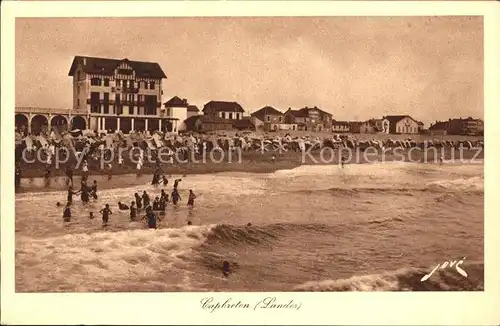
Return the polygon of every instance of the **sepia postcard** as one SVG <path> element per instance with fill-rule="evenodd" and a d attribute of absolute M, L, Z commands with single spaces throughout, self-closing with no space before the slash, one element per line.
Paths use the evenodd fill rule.
<path fill-rule="evenodd" d="M 494 141 L 500 134 L 494 123 L 499 121 L 499 6 L 494 2 L 203 1 L 21 1 L 2 4 L 1 212 L 1 317 L 6 324 L 498 324 L 499 277 L 499 158 Z"/>

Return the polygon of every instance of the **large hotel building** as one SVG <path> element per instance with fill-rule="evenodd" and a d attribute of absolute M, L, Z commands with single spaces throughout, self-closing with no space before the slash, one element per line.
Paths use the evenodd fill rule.
<path fill-rule="evenodd" d="M 133 61 L 126 59 L 112 59 L 80 56 L 76 56 L 72 62 L 69 74 L 73 79 L 73 106 L 72 115 L 82 117 L 85 121 L 85 126 L 79 126 L 73 123 L 73 127 L 87 128 L 94 130 L 120 130 L 126 133 L 132 130 L 151 130 L 176 131 L 177 119 L 167 116 L 162 108 L 161 102 L 162 94 L 162 81 L 167 78 L 164 72 L 158 63 Z"/>

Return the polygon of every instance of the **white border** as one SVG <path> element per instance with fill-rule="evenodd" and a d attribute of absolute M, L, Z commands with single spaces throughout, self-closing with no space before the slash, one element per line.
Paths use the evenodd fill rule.
<path fill-rule="evenodd" d="M 49 1 L 37 2 L 23 2 L 3 1 L 1 13 L 1 152 L 1 232 L 1 323 L 13 324 L 255 324 L 435 324 L 498 324 L 500 320 L 498 311 L 500 291 L 500 254 L 498 248 L 500 179 L 499 174 L 499 157 L 494 141 L 500 139 L 498 106 L 500 91 L 499 51 L 500 7 L 497 2 L 360 2 L 312 2 L 262 2 L 190 2 L 128 1 L 124 4 L 116 1 L 76 2 Z M 275 293 L 277 297 L 302 302 L 301 310 L 219 310 L 213 313 L 201 309 L 199 302 L 209 293 L 166 293 L 90 294 L 14 294 L 14 191 L 13 187 L 14 153 L 14 137 L 13 126 L 15 99 L 14 43 L 15 17 L 93 17 L 97 14 L 111 16 L 148 17 L 182 16 L 381 16 L 474 15 L 484 16 L 485 54 L 485 135 L 486 139 L 485 186 L 485 291 L 477 293 L 454 292 L 402 293 L 368 292 L 360 293 Z M 254 303 L 272 293 L 217 293 L 210 295 L 222 300 L 229 297 Z"/>

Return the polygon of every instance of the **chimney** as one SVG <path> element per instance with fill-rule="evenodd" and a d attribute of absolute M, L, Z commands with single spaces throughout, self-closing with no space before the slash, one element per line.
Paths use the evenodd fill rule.
<path fill-rule="evenodd" d="M 183 101 L 183 104 L 187 104 L 187 99 L 184 98 L 182 101 Z"/>

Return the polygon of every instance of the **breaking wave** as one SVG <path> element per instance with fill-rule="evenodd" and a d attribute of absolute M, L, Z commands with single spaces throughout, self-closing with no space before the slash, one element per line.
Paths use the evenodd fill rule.
<path fill-rule="evenodd" d="M 462 265 L 469 275 L 465 278 L 452 268 L 436 271 L 429 279 L 424 282 L 421 281 L 422 276 L 428 273 L 430 269 L 416 268 L 405 268 L 390 272 L 379 274 L 356 276 L 351 277 L 347 279 L 316 281 L 308 282 L 297 286 L 292 290 L 297 291 L 319 292 L 326 291 L 388 291 L 484 291 L 484 263 L 474 263 Z"/>

